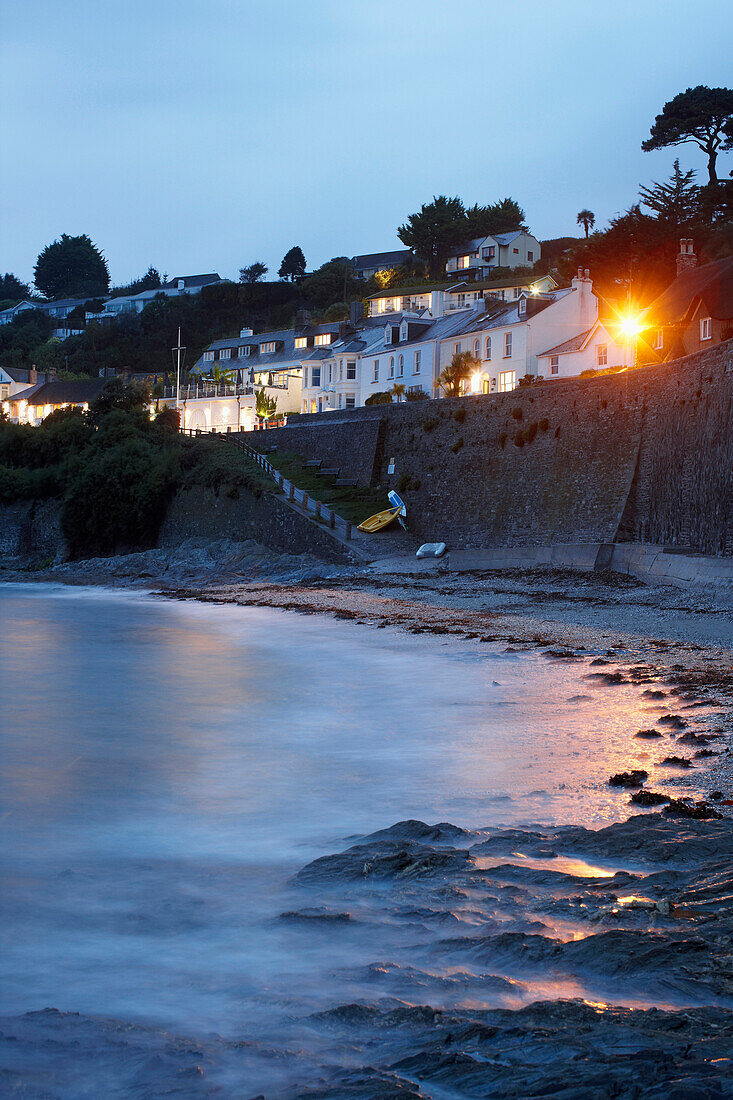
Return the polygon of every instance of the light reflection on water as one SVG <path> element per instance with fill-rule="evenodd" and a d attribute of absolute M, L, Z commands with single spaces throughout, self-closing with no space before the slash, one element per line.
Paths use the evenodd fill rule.
<path fill-rule="evenodd" d="M 320 1007 L 339 994 L 323 973 L 380 958 L 385 932 L 349 931 L 340 937 L 289 927 L 275 918 L 282 911 L 313 903 L 287 881 L 309 859 L 343 847 L 343 838 L 411 817 L 474 827 L 539 821 L 596 824 L 626 815 L 627 795 L 604 785 L 610 772 L 634 766 L 641 751 L 630 735 L 648 721 L 639 687 L 588 687 L 585 664 L 561 664 L 536 654 L 500 652 L 499 648 L 369 628 L 317 616 L 159 600 L 144 595 L 40 586 L 6 586 L 0 593 L 0 662 L 5 686 L 2 701 L 2 856 L 6 881 L 2 904 L 4 1011 L 20 1012 L 45 1006 L 234 1030 L 262 1008 L 263 1000 L 288 1008 Z"/>

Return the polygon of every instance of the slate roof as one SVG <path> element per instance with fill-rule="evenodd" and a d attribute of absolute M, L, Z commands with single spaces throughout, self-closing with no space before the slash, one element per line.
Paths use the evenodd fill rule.
<path fill-rule="evenodd" d="M 12 396 L 9 400 L 16 401 L 26 399 L 30 405 L 37 405 L 92 402 L 99 394 L 106 384 L 106 380 L 100 379 L 81 379 L 69 381 L 54 380 L 30 388 Z"/>
<path fill-rule="evenodd" d="M 449 287 L 453 287 L 457 284 L 445 282 L 446 283 L 417 285 L 402 287 L 396 287 L 389 290 L 380 291 L 370 296 L 367 300 L 373 300 L 384 298 L 404 297 L 419 294 L 428 294 L 432 291 L 438 291 L 445 290 Z"/>
<path fill-rule="evenodd" d="M 26 368 L 20 368 L 13 366 L 4 366 L 3 369 L 16 383 L 29 382 L 30 369 Z M 47 372 L 39 371 L 37 374 L 37 384 L 47 381 L 49 376 Z"/>
<path fill-rule="evenodd" d="M 179 281 L 183 279 L 185 288 L 194 287 L 200 287 L 222 281 L 219 273 L 202 274 L 183 276 L 177 276 L 168 280 L 162 284 L 162 289 L 176 289 Z"/>
<path fill-rule="evenodd" d="M 591 328 L 545 351 L 538 353 L 538 357 L 542 356 L 557 355 L 581 351 L 593 332 L 599 326 L 595 323 Z"/>
<path fill-rule="evenodd" d="M 371 254 L 357 255 L 352 258 L 352 263 L 355 268 L 376 268 L 402 264 L 406 260 L 412 256 L 410 249 L 403 249 Z"/>
<path fill-rule="evenodd" d="M 461 286 L 465 285 L 472 291 L 485 289 L 486 290 L 511 288 L 517 286 L 523 286 L 549 278 L 557 285 L 553 277 L 545 275 L 537 275 L 535 276 L 525 275 L 523 276 L 507 277 L 499 279 L 490 279 L 478 280 L 463 284 L 452 284 L 450 293 L 458 293 Z"/>
<path fill-rule="evenodd" d="M 720 320 L 733 318 L 733 256 L 682 272 L 651 305 L 647 319 L 650 323 L 671 324 L 683 319 L 694 299 L 701 298 L 712 317 Z"/>

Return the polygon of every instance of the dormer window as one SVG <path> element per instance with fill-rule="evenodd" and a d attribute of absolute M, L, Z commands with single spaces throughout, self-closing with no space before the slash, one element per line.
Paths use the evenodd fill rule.
<path fill-rule="evenodd" d="M 712 321 L 710 317 L 700 319 L 700 340 L 704 341 L 712 339 Z"/>
<path fill-rule="evenodd" d="M 391 345 L 393 342 L 393 334 L 392 325 L 389 324 L 385 326 L 385 333 L 384 340 L 386 345 Z"/>
<path fill-rule="evenodd" d="M 270 342 L 265 342 L 260 345 L 260 353 L 263 354 L 274 353 L 276 350 L 276 344 L 275 340 Z"/>
<path fill-rule="evenodd" d="M 408 327 L 407 322 L 403 322 L 401 326 L 400 325 L 400 330 L 399 337 L 401 341 L 407 340 L 408 336 Z"/>
<path fill-rule="evenodd" d="M 220 350 L 219 356 L 220 360 L 230 359 L 231 355 L 231 348 L 225 348 Z"/>
<path fill-rule="evenodd" d="M 248 357 L 251 353 L 251 345 L 241 345 L 239 348 L 239 357 Z"/>
<path fill-rule="evenodd" d="M 518 311 L 520 316 L 526 316 L 527 308 L 527 303 L 526 298 L 522 297 L 519 301 L 519 306 Z"/>
<path fill-rule="evenodd" d="M 205 351 L 203 355 L 203 361 L 209 362 L 214 360 L 214 351 L 212 350 L 210 351 Z"/>
<path fill-rule="evenodd" d="M 329 346 L 332 341 L 332 334 L 329 332 L 316 335 L 314 341 L 315 346 Z"/>
<path fill-rule="evenodd" d="M 306 336 L 302 336 L 300 337 L 296 337 L 294 343 L 295 349 L 300 349 L 307 348 L 308 344 L 308 340 Z"/>

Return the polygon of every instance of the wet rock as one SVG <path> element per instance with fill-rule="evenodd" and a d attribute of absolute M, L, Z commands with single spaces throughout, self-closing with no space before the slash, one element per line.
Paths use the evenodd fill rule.
<path fill-rule="evenodd" d="M 676 817 L 699 820 L 722 819 L 723 815 L 708 803 L 703 801 L 694 803 L 689 803 L 685 801 L 672 798 L 664 808 L 664 812 Z"/>
<path fill-rule="evenodd" d="M 398 841 L 405 840 L 440 842 L 461 839 L 469 835 L 466 831 L 450 823 L 440 823 L 433 825 L 414 819 L 406 819 L 395 824 L 391 827 L 368 834 L 359 838 L 362 843 L 390 840 Z"/>
<path fill-rule="evenodd" d="M 691 760 L 674 755 L 671 755 L 664 758 L 660 763 L 663 766 L 672 766 L 684 769 L 689 769 L 693 767 Z"/>
<path fill-rule="evenodd" d="M 657 720 L 658 724 L 666 726 L 673 729 L 681 730 L 687 727 L 688 725 L 687 721 L 680 716 L 675 714 L 671 715 L 666 715 L 662 716 Z"/>
<path fill-rule="evenodd" d="M 630 802 L 636 805 L 645 806 L 657 806 L 669 801 L 669 797 L 658 792 L 650 791 L 642 789 L 634 793 L 630 798 Z"/>
<path fill-rule="evenodd" d="M 649 729 L 643 729 L 634 734 L 634 737 L 640 739 L 655 739 L 660 738 L 664 735 L 655 729 L 651 728 Z"/>
<path fill-rule="evenodd" d="M 617 671 L 618 672 L 600 672 L 587 674 L 587 678 L 593 678 L 597 679 L 601 682 L 610 685 L 618 685 L 629 682 L 627 679 L 622 673 Z"/>
<path fill-rule="evenodd" d="M 322 857 L 310 863 L 296 874 L 295 880 L 301 884 L 322 883 L 353 879 L 383 879 L 397 877 L 415 877 L 454 873 L 470 869 L 473 863 L 468 851 L 449 848 L 437 850 L 408 841 L 403 843 L 364 844 L 355 846 L 340 854 Z"/>
<path fill-rule="evenodd" d="M 659 700 L 660 699 L 664 699 L 666 696 L 666 692 L 662 690 L 654 689 L 646 689 L 642 692 L 642 696 L 646 698 Z"/>
<path fill-rule="evenodd" d="M 302 922 L 310 924 L 320 922 L 327 924 L 334 923 L 346 923 L 352 920 L 351 915 L 347 912 L 342 912 L 330 910 L 323 907 L 316 907 L 284 912 L 280 914 L 280 919 L 293 923 Z"/>
<path fill-rule="evenodd" d="M 609 785 L 616 787 L 631 788 L 641 787 L 643 783 L 648 777 L 648 772 L 642 769 L 632 769 L 634 770 L 613 774 L 608 781 Z"/>

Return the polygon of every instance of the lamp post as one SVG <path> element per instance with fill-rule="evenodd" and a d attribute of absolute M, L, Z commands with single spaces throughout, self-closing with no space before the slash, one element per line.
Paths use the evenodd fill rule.
<path fill-rule="evenodd" d="M 181 345 L 181 330 L 179 326 L 177 344 L 175 348 L 171 349 L 176 368 L 176 409 L 179 409 L 180 399 L 180 377 L 181 371 L 185 357 L 186 348 Z"/>

